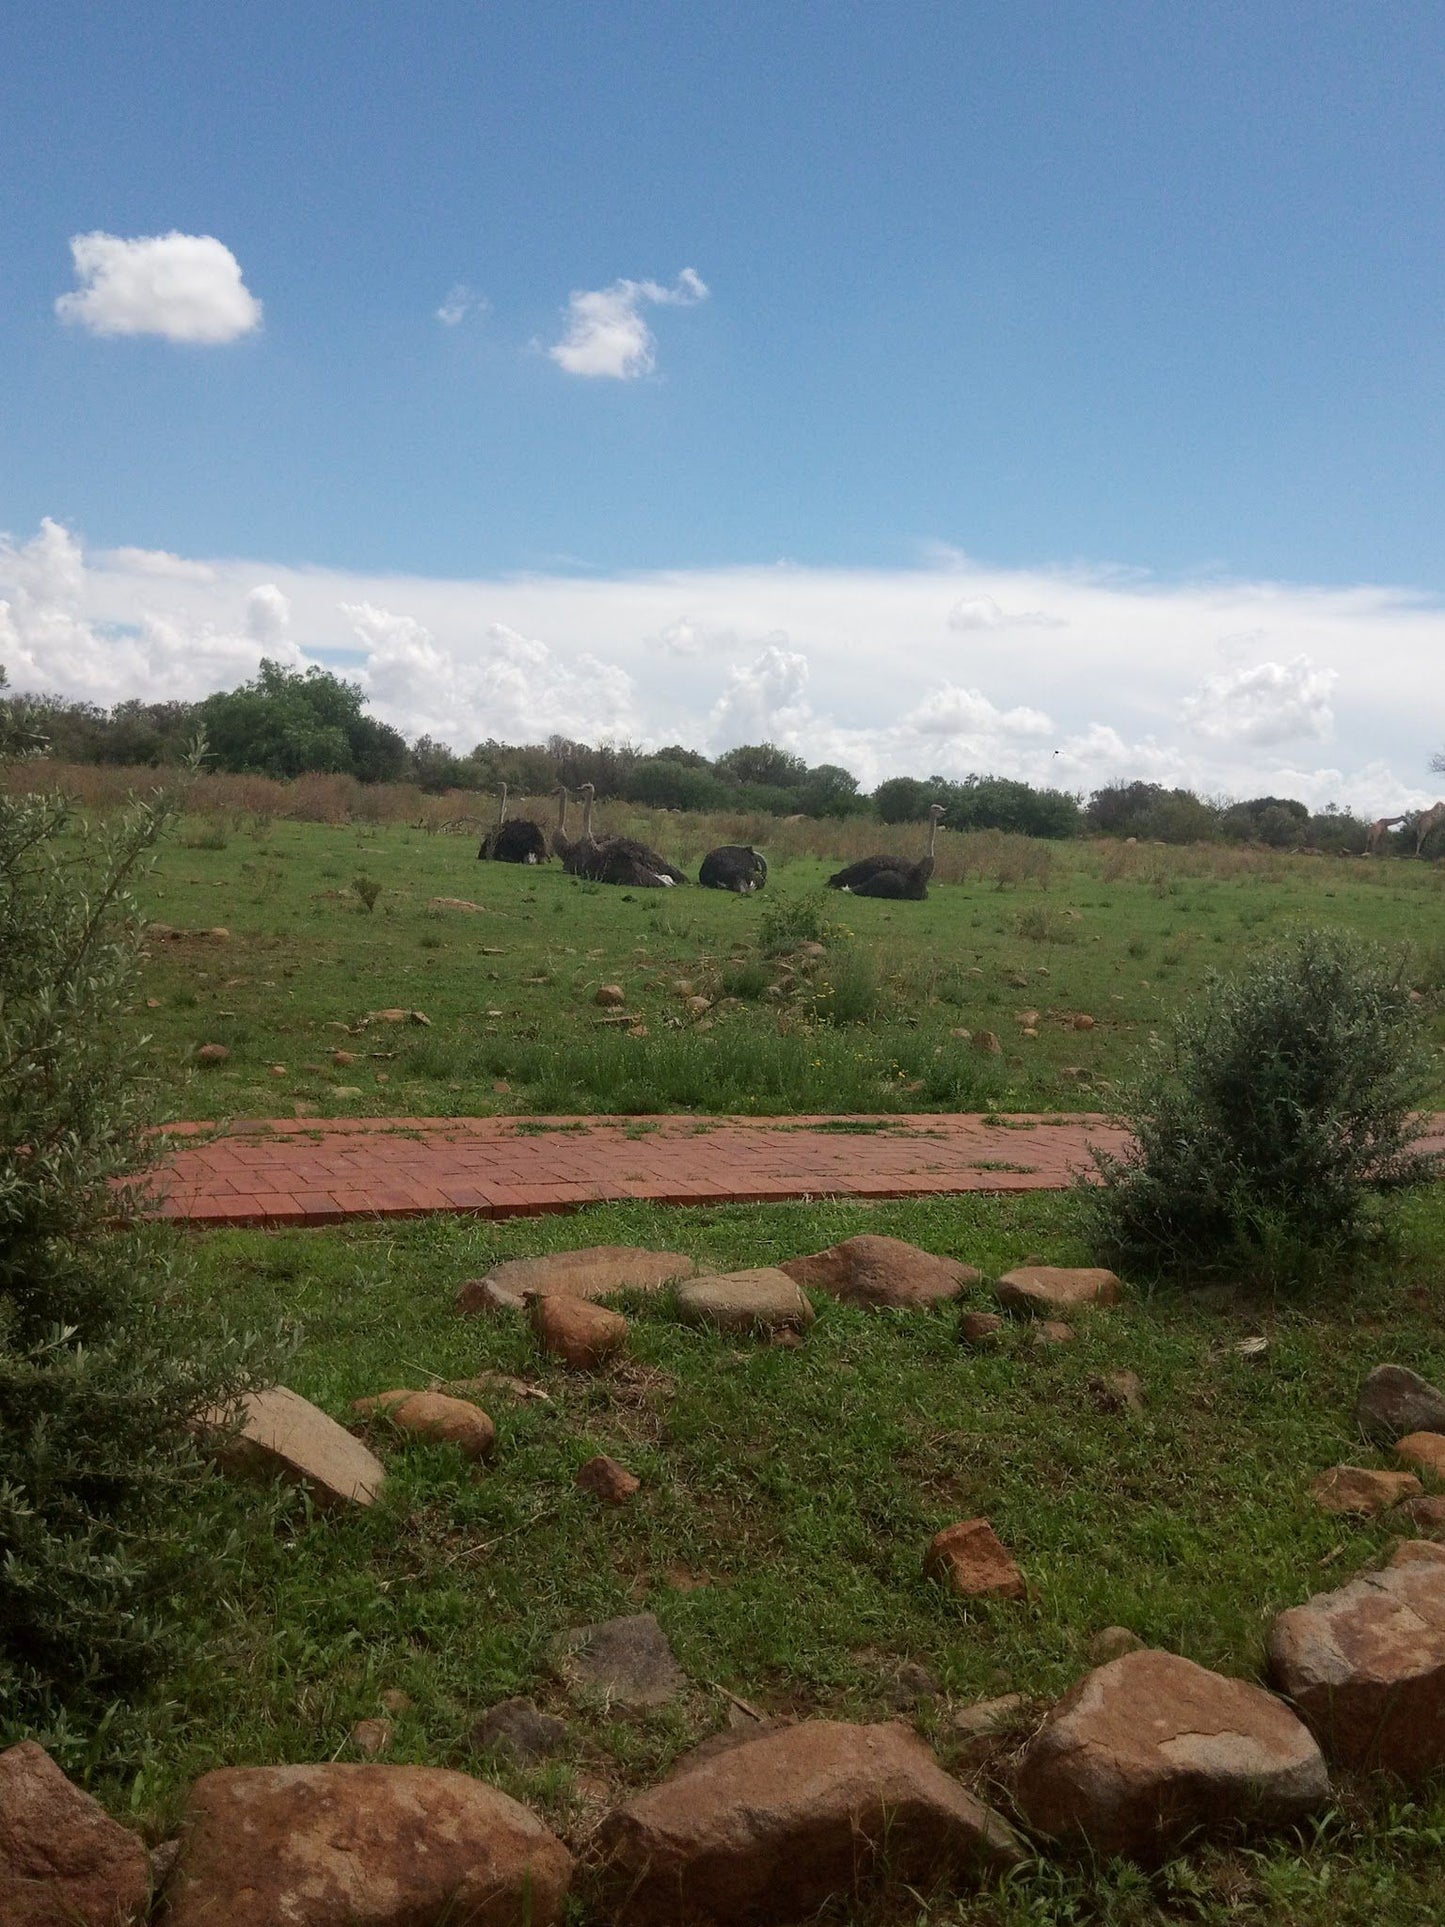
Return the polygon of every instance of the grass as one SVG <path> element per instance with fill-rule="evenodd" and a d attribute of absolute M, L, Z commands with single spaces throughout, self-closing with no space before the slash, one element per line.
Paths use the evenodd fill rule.
<path fill-rule="evenodd" d="M 861 825 L 775 825 L 769 887 L 753 899 L 700 889 L 637 893 L 581 883 L 560 871 L 475 862 L 473 840 L 403 825 L 336 825 L 258 818 L 218 839 L 210 817 L 166 851 L 147 898 L 154 918 L 193 932 L 223 926 L 229 938 L 153 939 L 146 984 L 156 1074 L 173 1117 L 372 1114 L 904 1111 L 1097 1107 L 1214 967 L 1227 968 L 1301 923 L 1340 923 L 1394 949 L 1445 1054 L 1444 867 L 1426 864 L 1302 858 L 1216 847 L 1040 846 L 997 835 L 940 836 L 939 878 L 925 904 L 855 899 L 821 891 L 828 870 L 864 843 L 908 836 Z M 742 832 L 731 819 L 619 817 L 694 869 L 711 839 Z M 604 1027 L 594 996 L 604 982 L 622 985 L 631 1026 Z M 229 1047 L 222 1067 L 197 1073 L 194 1051 L 208 1041 Z M 995 1058 L 973 1051 L 963 1032 L 994 1030 L 1005 1047 Z M 366 1022 L 369 1011 L 421 1010 L 430 1024 Z M 376 888 L 368 910 L 351 879 Z M 337 1047 L 355 1053 L 354 1065 L 334 1065 Z"/>
<path fill-rule="evenodd" d="M 496 1369 L 545 1387 L 550 1404 L 486 1400 L 500 1431 L 495 1464 L 476 1474 L 448 1449 L 382 1441 L 392 1476 L 383 1505 L 360 1517 L 325 1517 L 218 1482 L 218 1516 L 197 1532 L 232 1549 L 217 1601 L 219 1656 L 169 1685 L 123 1765 L 92 1748 L 93 1782 L 111 1804 L 162 1837 L 191 1778 L 212 1765 L 350 1756 L 348 1731 L 396 1689 L 410 1697 L 389 1757 L 487 1772 L 577 1840 L 603 1805 L 660 1775 L 684 1748 L 725 1723 L 732 1693 L 771 1714 L 879 1719 L 897 1712 L 899 1668 L 925 1664 L 945 1695 L 916 1716 L 948 1761 L 946 1705 L 1009 1691 L 1053 1697 L 1085 1670 L 1090 1636 L 1111 1623 L 1224 1671 L 1257 1675 L 1272 1613 L 1379 1560 L 1393 1529 L 1331 1518 L 1304 1497 L 1312 1474 L 1338 1461 L 1375 1462 L 1349 1417 L 1361 1374 L 1386 1358 L 1445 1375 L 1437 1292 L 1445 1248 L 1445 1192 L 1409 1204 L 1400 1251 L 1334 1294 L 1297 1304 L 1250 1301 L 1227 1290 L 1142 1298 L 1082 1323 L 1076 1345 L 1035 1349 L 1021 1329 L 996 1353 L 961 1350 L 952 1311 L 872 1316 L 819 1300 L 819 1321 L 799 1351 L 710 1335 L 677 1323 L 665 1304 L 635 1305 L 627 1363 L 593 1379 L 545 1364 L 520 1321 L 461 1320 L 449 1308 L 457 1284 L 505 1257 L 599 1242 L 648 1242 L 727 1266 L 775 1261 L 864 1229 L 903 1236 L 996 1273 L 1032 1255 L 1078 1260 L 1062 1197 L 976 1197 L 879 1206 L 828 1204 L 681 1210 L 602 1205 L 575 1217 L 487 1222 L 444 1218 L 313 1233 L 216 1233 L 199 1240 L 200 1286 L 242 1324 L 285 1325 L 293 1346 L 286 1381 L 344 1420 L 354 1396 Z M 1322 1833 L 1188 1855 L 1150 1883 L 1126 1867 L 1033 1866 L 1000 1895 L 851 1916 L 867 1922 L 1417 1922 L 1445 1909 L 1445 1802 L 1346 1784 Z M 679 1705 L 636 1720 L 567 1705 L 551 1667 L 552 1642 L 566 1626 L 644 1608 L 656 1612 L 694 1685 Z M 1028 1605 L 962 1604 L 921 1577 L 920 1554 L 934 1530 L 984 1513 L 1030 1577 Z M 568 1714 L 575 1736 L 562 1760 L 527 1774 L 473 1757 L 467 1727 L 489 1703 L 517 1692 Z M 640 1474 L 644 1490 L 626 1509 L 601 1508 L 572 1485 L 578 1465 L 605 1450 Z M 1136 1417 L 1100 1411 L 1089 1378 L 1126 1365 L 1143 1379 L 1148 1409 Z M 1263 1361 L 1240 1358 L 1232 1345 L 1257 1333 L 1270 1339 Z"/>

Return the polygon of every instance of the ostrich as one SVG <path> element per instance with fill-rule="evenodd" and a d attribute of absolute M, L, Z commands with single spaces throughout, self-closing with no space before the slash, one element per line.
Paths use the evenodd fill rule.
<path fill-rule="evenodd" d="M 596 786 L 588 782 L 581 787 L 584 798 L 584 826 L 580 846 L 582 853 L 577 873 L 595 881 L 643 888 L 670 887 L 689 881 L 684 874 L 659 854 L 634 839 L 619 837 L 596 838 L 591 826 Z"/>
<path fill-rule="evenodd" d="M 934 804 L 929 809 L 930 826 L 926 853 L 918 863 L 909 866 L 901 856 L 881 855 L 865 858 L 840 870 L 827 880 L 828 886 L 856 895 L 921 900 L 927 897 L 927 883 L 934 869 L 934 845 L 939 822 L 946 812 L 942 805 Z"/>
<path fill-rule="evenodd" d="M 584 874 L 584 864 L 590 850 L 585 837 L 569 837 L 566 828 L 570 797 L 566 787 L 559 784 L 557 822 L 552 831 L 550 840 L 552 853 L 560 859 L 568 873 L 579 875 Z"/>
<path fill-rule="evenodd" d="M 500 786 L 498 819 L 495 828 L 485 835 L 478 851 L 478 858 L 505 862 L 534 864 L 548 860 L 549 853 L 546 839 L 539 825 L 529 819 L 515 819 L 508 823 L 506 815 L 508 789 L 505 783 Z"/>
<path fill-rule="evenodd" d="M 1445 823 L 1445 802 L 1437 802 L 1434 806 L 1420 814 L 1416 822 L 1416 855 L 1419 856 L 1426 840 L 1433 831 Z"/>
<path fill-rule="evenodd" d="M 769 868 L 762 854 L 749 846 L 721 846 L 707 853 L 703 860 L 699 874 L 699 883 L 705 887 L 730 890 L 747 895 L 765 886 Z"/>

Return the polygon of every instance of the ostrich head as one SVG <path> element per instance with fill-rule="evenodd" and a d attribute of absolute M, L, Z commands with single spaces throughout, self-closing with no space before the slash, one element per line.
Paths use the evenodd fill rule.
<path fill-rule="evenodd" d="M 945 806 L 935 803 L 929 808 L 930 829 L 929 833 L 928 854 L 933 855 L 936 832 L 940 822 L 946 814 Z"/>

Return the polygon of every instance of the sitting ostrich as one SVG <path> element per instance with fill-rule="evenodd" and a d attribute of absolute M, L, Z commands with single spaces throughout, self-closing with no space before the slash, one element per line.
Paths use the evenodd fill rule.
<path fill-rule="evenodd" d="M 508 821 L 506 815 L 508 789 L 505 783 L 500 786 L 498 819 L 495 827 L 485 835 L 478 851 L 478 858 L 505 862 L 534 864 L 547 861 L 549 856 L 547 841 L 539 825 L 525 818 Z"/>
<path fill-rule="evenodd" d="M 765 886 L 769 868 L 762 854 L 749 846 L 721 846 L 707 853 L 702 862 L 698 880 L 703 887 L 731 890 L 741 894 L 749 894 Z"/>
<path fill-rule="evenodd" d="M 640 888 L 669 887 L 688 882 L 686 875 L 656 852 L 636 840 L 618 836 L 597 838 L 591 828 L 596 786 L 587 782 L 580 790 L 584 798 L 584 824 L 582 837 L 574 848 L 581 852 L 576 873 L 594 881 Z"/>
<path fill-rule="evenodd" d="M 934 870 L 934 848 L 938 824 L 946 812 L 943 805 L 933 804 L 929 811 L 930 825 L 925 855 L 915 864 L 910 865 L 901 856 L 881 855 L 865 858 L 840 870 L 827 880 L 828 886 L 859 896 L 922 900 L 927 898 L 927 883 Z"/>

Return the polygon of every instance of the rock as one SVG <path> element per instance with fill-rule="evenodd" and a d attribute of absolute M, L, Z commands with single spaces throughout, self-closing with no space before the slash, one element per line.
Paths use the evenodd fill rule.
<path fill-rule="evenodd" d="M 985 1054 L 1002 1054 L 1002 1044 L 996 1033 L 988 1028 L 974 1032 L 971 1041 L 975 1051 Z"/>
<path fill-rule="evenodd" d="M 414 1710 L 415 1704 L 411 1696 L 401 1689 L 391 1688 L 383 1691 L 379 1697 L 381 1704 L 390 1715 L 401 1716 Z"/>
<path fill-rule="evenodd" d="M 721 1927 L 774 1927 L 811 1917 L 832 1897 L 855 1894 L 884 1869 L 895 1881 L 926 1890 L 940 1878 L 994 1874 L 1020 1861 L 1022 1847 L 1010 1828 L 941 1769 L 924 1743 L 902 1725 L 862 1725 L 809 1721 L 744 1741 L 636 1795 L 606 1817 L 595 1837 L 607 1917 L 617 1927 L 675 1927 L 683 1920 Z"/>
<path fill-rule="evenodd" d="M 1407 1435 L 1396 1443 L 1395 1450 L 1397 1457 L 1420 1472 L 1439 1480 L 1445 1479 L 1445 1434 L 1430 1432 L 1415 1432 Z"/>
<path fill-rule="evenodd" d="M 533 1329 L 544 1351 L 576 1370 L 596 1371 L 625 1345 L 629 1330 L 626 1318 L 599 1305 L 561 1294 L 529 1298 L 528 1309 Z"/>
<path fill-rule="evenodd" d="M 616 1008 L 625 1004 L 625 992 L 622 986 L 615 984 L 604 984 L 599 987 L 595 995 L 596 1004 L 605 1008 Z"/>
<path fill-rule="evenodd" d="M 332 1064 L 339 1068 L 347 1068 L 357 1062 L 357 1053 L 341 1049 L 334 1049 L 329 1053 Z"/>
<path fill-rule="evenodd" d="M 642 1613 L 569 1630 L 561 1639 L 561 1667 L 571 1685 L 605 1695 L 608 1701 L 633 1711 L 666 1705 L 687 1687 L 687 1678 L 675 1661 L 669 1644 L 654 1614 Z"/>
<path fill-rule="evenodd" d="M 195 1054 L 197 1064 L 205 1066 L 214 1066 L 225 1062 L 229 1059 L 230 1051 L 228 1047 L 218 1043 L 207 1043 L 198 1047 Z"/>
<path fill-rule="evenodd" d="M 712 1000 L 704 996 L 698 995 L 685 999 L 685 1008 L 695 1018 L 704 1018 L 712 1006 Z"/>
<path fill-rule="evenodd" d="M 363 1094 L 360 1087 L 338 1085 L 333 1088 L 330 1094 L 334 1099 L 343 1100 L 351 1100 L 359 1097 Z"/>
<path fill-rule="evenodd" d="M 1407 1501 L 1401 1508 L 1417 1531 L 1433 1535 L 1445 1532 L 1445 1496 L 1424 1496 Z"/>
<path fill-rule="evenodd" d="M 520 1310 L 525 1292 L 549 1295 L 560 1293 L 586 1300 L 601 1300 L 626 1291 L 656 1293 L 697 1272 L 696 1262 L 687 1255 L 621 1246 L 601 1246 L 500 1263 L 481 1278 L 467 1281 L 458 1292 L 454 1305 L 459 1312 Z"/>
<path fill-rule="evenodd" d="M 911 1711 L 924 1702 L 937 1698 L 941 1690 L 940 1680 L 928 1667 L 916 1661 L 904 1661 L 896 1667 L 890 1676 L 880 1683 L 880 1698 L 891 1709 L 901 1714 Z"/>
<path fill-rule="evenodd" d="M 1025 1752 L 1014 1789 L 1019 1808 L 1031 1826 L 1044 1834 L 1086 1844 L 1097 1857 L 1122 1854 L 1146 1860 L 1163 1858 L 1189 1833 L 1248 1821 L 1287 1825 L 1320 1806 L 1329 1793 L 1326 1766 L 1313 1736 L 1286 1706 L 1261 1687 L 1214 1673 L 1176 1655 L 1147 1649 L 1123 1656 L 1087 1674 L 1053 1709 Z"/>
<path fill-rule="evenodd" d="M 1118 1303 L 1122 1293 L 1121 1283 L 1113 1271 L 1097 1268 L 1070 1268 L 1041 1265 L 1024 1265 L 1002 1275 L 995 1287 L 996 1296 L 1006 1309 L 1031 1315 L 1045 1315 L 1050 1311 L 1066 1312 L 1084 1308 L 1108 1307 Z"/>
<path fill-rule="evenodd" d="M 226 1436 L 220 1451 L 225 1464 L 268 1477 L 281 1476 L 308 1487 L 319 1504 L 371 1504 L 382 1490 L 386 1475 L 381 1463 L 362 1443 L 317 1407 L 282 1385 L 243 1395 L 238 1405 L 239 1430 Z M 222 1428 L 230 1422 L 228 1413 L 216 1410 L 207 1416 L 207 1424 Z"/>
<path fill-rule="evenodd" d="M 935 1255 L 909 1243 L 889 1237 L 863 1233 L 816 1254 L 790 1260 L 777 1267 L 805 1289 L 822 1291 L 844 1303 L 869 1308 L 923 1308 L 954 1297 L 981 1280 L 982 1273 L 960 1262 Z"/>
<path fill-rule="evenodd" d="M 559 1924 L 574 1862 L 562 1843 L 525 1807 L 482 1781 L 445 1769 L 373 1764 L 326 1764 L 219 1770 L 203 1775 L 189 1795 L 180 1857 L 167 1890 L 167 1927 L 411 1927 L 445 1918 L 472 1927 L 512 1927 L 524 1918 L 537 1927 Z"/>
<path fill-rule="evenodd" d="M 1075 1339 L 1076 1335 L 1074 1328 L 1066 1322 L 1055 1320 L 1040 1320 L 1032 1326 L 1030 1336 L 1031 1343 L 1037 1347 L 1045 1347 L 1070 1343 Z"/>
<path fill-rule="evenodd" d="M 224 943 L 231 941 L 231 933 L 228 927 L 221 926 L 211 927 L 205 934 L 208 940 L 217 943 Z"/>
<path fill-rule="evenodd" d="M 384 1414 L 398 1430 L 424 1440 L 456 1445 L 464 1456 L 475 1461 L 490 1458 L 494 1449 L 497 1429 L 488 1414 L 472 1403 L 435 1391 L 393 1390 L 354 1401 L 352 1409 L 362 1415 Z"/>
<path fill-rule="evenodd" d="M 931 1577 L 943 1579 L 961 1596 L 1024 1599 L 1028 1590 L 1022 1573 L 985 1518 L 975 1518 L 946 1528 L 934 1536 L 924 1557 L 924 1571 Z"/>
<path fill-rule="evenodd" d="M 474 1751 L 496 1753 L 518 1766 L 530 1767 L 553 1757 L 568 1745 L 570 1730 L 564 1720 L 541 1712 L 529 1698 L 514 1697 L 493 1705 L 473 1723 L 468 1736 L 469 1744 Z"/>
<path fill-rule="evenodd" d="M 1422 1492 L 1420 1480 L 1411 1474 L 1340 1465 L 1321 1473 L 1310 1485 L 1309 1494 L 1321 1508 L 1335 1514 L 1372 1516 Z"/>
<path fill-rule="evenodd" d="M 1094 1018 L 1090 1015 L 1080 1013 L 1073 1018 L 1073 1029 L 1077 1032 L 1088 1032 L 1094 1030 L 1096 1026 Z"/>
<path fill-rule="evenodd" d="M 10 1927 L 138 1927 L 148 1911 L 152 1874 L 145 1846 L 137 1836 L 111 1819 L 95 1799 L 73 1784 L 38 1743 L 27 1739 L 0 1753 L 0 1921 Z"/>
<path fill-rule="evenodd" d="M 693 1279 L 677 1287 L 678 1310 L 691 1322 L 711 1324 L 724 1331 L 743 1332 L 754 1330 L 808 1329 L 816 1316 L 802 1290 L 786 1272 L 768 1266 Z"/>
<path fill-rule="evenodd" d="M 1103 1629 L 1089 1641 L 1088 1656 L 1094 1667 L 1107 1664 L 1128 1654 L 1145 1649 L 1145 1642 L 1130 1629 L 1120 1626 L 1112 1626 Z"/>
<path fill-rule="evenodd" d="M 624 1503 L 640 1489 L 640 1480 L 617 1461 L 605 1455 L 598 1455 L 584 1464 L 577 1472 L 575 1482 L 580 1489 L 591 1493 L 603 1502 L 616 1505 Z"/>
<path fill-rule="evenodd" d="M 351 1744 L 355 1750 L 368 1760 L 377 1758 L 389 1749 L 394 1730 L 391 1720 L 384 1718 L 365 1718 L 355 1723 L 349 1735 Z"/>
<path fill-rule="evenodd" d="M 1318 1595 L 1276 1617 L 1268 1642 L 1272 1674 L 1336 1763 L 1345 1767 L 1380 1769 L 1414 1782 L 1445 1766 L 1445 1548 L 1428 1541 L 1410 1541 L 1399 1547 L 1384 1570 L 1362 1575 L 1335 1592 Z"/>
<path fill-rule="evenodd" d="M 1029 1702 L 1024 1694 L 1012 1693 L 957 1708 L 948 1718 L 946 1730 L 969 1749 L 970 1754 L 975 1756 L 1015 1724 L 1028 1708 Z"/>
<path fill-rule="evenodd" d="M 1143 1411 L 1145 1403 L 1141 1381 L 1133 1371 L 1120 1370 L 1090 1376 L 1088 1385 L 1095 1403 L 1101 1411 L 1114 1413 Z"/>
<path fill-rule="evenodd" d="M 999 1343 L 1006 1328 L 1006 1321 L 998 1314 L 976 1311 L 966 1311 L 961 1315 L 959 1323 L 960 1341 L 975 1347 L 993 1346 Z"/>
<path fill-rule="evenodd" d="M 1445 1394 L 1412 1370 L 1399 1365 L 1387 1364 L 1375 1368 L 1366 1377 L 1357 1401 L 1355 1416 L 1362 1430 L 1371 1437 L 1386 1443 L 1417 1431 L 1445 1432 Z"/>
<path fill-rule="evenodd" d="M 509 1397 L 523 1403 L 552 1403 L 550 1395 L 541 1387 L 504 1373 L 488 1371 L 474 1377 L 435 1384 L 427 1389 L 445 1391 L 450 1395 L 461 1398 L 481 1398 Z"/>

